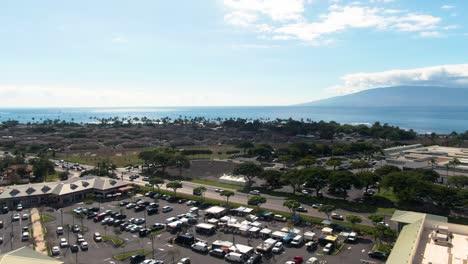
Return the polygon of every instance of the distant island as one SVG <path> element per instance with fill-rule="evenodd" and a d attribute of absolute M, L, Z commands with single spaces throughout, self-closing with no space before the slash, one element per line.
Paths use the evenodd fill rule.
<path fill-rule="evenodd" d="M 346 95 L 300 104 L 300 106 L 309 106 L 352 107 L 387 107 L 410 106 L 424 107 L 451 106 L 468 106 L 468 88 L 456 88 L 425 86 L 398 86 L 394 87 L 377 88 Z"/>

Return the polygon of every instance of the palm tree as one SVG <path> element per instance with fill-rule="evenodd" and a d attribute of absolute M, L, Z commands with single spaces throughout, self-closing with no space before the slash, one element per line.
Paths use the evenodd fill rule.
<path fill-rule="evenodd" d="M 228 190 L 223 190 L 220 194 L 220 195 L 225 197 L 226 199 L 226 203 L 228 207 L 229 204 L 229 198 L 234 195 L 236 194 L 232 191 Z"/>

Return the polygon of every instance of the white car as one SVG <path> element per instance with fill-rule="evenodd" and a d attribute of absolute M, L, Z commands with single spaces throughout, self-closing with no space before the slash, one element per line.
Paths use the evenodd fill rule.
<path fill-rule="evenodd" d="M 60 254 L 60 248 L 57 246 L 53 246 L 51 250 L 52 256 L 56 256 Z"/>
<path fill-rule="evenodd" d="M 323 251 L 322 249 L 323 253 L 327 254 L 331 254 L 333 250 L 333 245 L 332 243 L 328 243 L 323 249 Z"/>
<path fill-rule="evenodd" d="M 58 226 L 56 230 L 57 235 L 61 235 L 64 234 L 64 230 L 63 227 L 59 226 Z"/>
<path fill-rule="evenodd" d="M 29 215 L 27 214 L 23 214 L 22 216 L 22 220 L 28 220 L 29 219 Z"/>
<path fill-rule="evenodd" d="M 183 258 L 176 264 L 191 264 L 191 262 L 190 258 Z"/>
<path fill-rule="evenodd" d="M 65 238 L 61 238 L 60 241 L 60 247 L 63 248 L 69 247 L 69 244 Z"/>
<path fill-rule="evenodd" d="M 258 190 L 253 190 L 249 192 L 249 194 L 256 195 L 260 195 L 260 191 Z"/>
<path fill-rule="evenodd" d="M 305 264 L 319 264 L 319 259 L 315 257 L 312 257 L 308 259 Z"/>
<path fill-rule="evenodd" d="M 279 253 L 283 251 L 284 250 L 283 243 L 281 242 L 277 242 L 274 246 L 272 250 L 273 253 Z"/>
<path fill-rule="evenodd" d="M 21 218 L 19 214 L 14 214 L 12 217 L 12 221 L 19 221 L 20 219 Z"/>
<path fill-rule="evenodd" d="M 82 251 L 84 251 L 88 250 L 88 246 L 89 247 L 87 242 L 85 241 L 83 242 L 81 242 L 80 247 Z"/>
<path fill-rule="evenodd" d="M 173 210 L 173 208 L 169 206 L 165 206 L 162 208 L 162 212 L 165 213 L 169 212 Z"/>

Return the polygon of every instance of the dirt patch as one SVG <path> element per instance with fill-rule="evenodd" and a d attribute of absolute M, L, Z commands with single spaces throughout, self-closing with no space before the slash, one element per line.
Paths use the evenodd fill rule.
<path fill-rule="evenodd" d="M 238 165 L 235 163 L 225 161 L 205 160 L 192 160 L 190 169 L 185 169 L 181 172 L 183 177 L 198 178 L 213 180 L 216 180 L 225 173 L 230 173 Z M 174 175 L 179 175 L 179 171 L 175 169 L 170 169 L 169 172 Z"/>

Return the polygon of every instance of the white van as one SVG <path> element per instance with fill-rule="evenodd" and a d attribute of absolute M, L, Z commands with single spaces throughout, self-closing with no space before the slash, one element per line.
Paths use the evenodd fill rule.
<path fill-rule="evenodd" d="M 239 253 L 232 252 L 225 255 L 225 260 L 233 262 L 242 263 L 243 263 L 244 259 L 244 255 Z"/>
<path fill-rule="evenodd" d="M 303 246 L 302 245 L 304 241 L 303 236 L 299 235 L 298 235 L 296 236 L 295 236 L 291 242 L 291 245 L 297 247 Z"/>
<path fill-rule="evenodd" d="M 194 244 L 191 247 L 192 250 L 198 252 L 203 253 L 207 253 L 209 251 L 208 246 L 206 243 L 198 242 Z"/>

